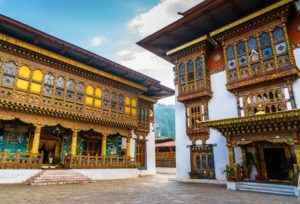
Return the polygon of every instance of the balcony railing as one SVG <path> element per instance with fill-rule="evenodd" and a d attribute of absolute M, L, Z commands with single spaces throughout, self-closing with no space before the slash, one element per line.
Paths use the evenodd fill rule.
<path fill-rule="evenodd" d="M 2 151 L 4 152 L 0 152 L 0 169 L 38 169 L 42 167 L 43 157 L 43 152 L 41 153 L 33 154 L 35 153 L 24 152 L 16 151 L 18 152 L 14 152 Z"/>
<path fill-rule="evenodd" d="M 124 156 L 113 156 L 107 157 L 97 156 L 99 155 L 93 156 L 88 155 L 86 156 L 80 155 L 76 155 L 74 156 L 70 156 L 66 158 L 65 159 L 65 166 L 66 168 L 75 169 L 89 169 L 87 168 L 96 169 L 103 169 L 107 168 L 111 169 L 124 168 L 136 168 L 137 166 L 134 158 L 128 158 Z"/>

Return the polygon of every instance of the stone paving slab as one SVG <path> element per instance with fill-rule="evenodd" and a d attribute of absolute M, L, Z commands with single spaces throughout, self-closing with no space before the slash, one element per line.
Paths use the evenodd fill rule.
<path fill-rule="evenodd" d="M 191 183 L 185 183 L 169 181 L 169 175 L 162 174 L 157 176 L 147 177 L 141 177 L 136 179 L 103 181 L 87 184 L 73 184 L 45 186 L 11 185 L 0 185 L 0 204 L 26 204 L 30 203 L 35 204 L 41 203 L 50 204 L 107 204 L 127 204 L 131 203 L 136 204 L 140 203 L 147 204 L 159 204 L 178 203 L 191 204 L 195 203 L 200 204 L 268 204 L 293 204 L 297 203 L 297 197 L 272 195 L 268 194 L 244 192 L 238 191 L 229 191 L 222 185 L 203 184 Z"/>

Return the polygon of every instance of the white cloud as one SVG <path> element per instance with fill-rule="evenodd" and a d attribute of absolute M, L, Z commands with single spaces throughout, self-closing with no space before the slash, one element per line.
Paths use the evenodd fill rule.
<path fill-rule="evenodd" d="M 94 37 L 89 41 L 89 45 L 93 47 L 97 47 L 101 45 L 106 39 L 105 37 L 100 36 L 96 36 Z"/>
<path fill-rule="evenodd" d="M 178 12 L 182 12 L 190 8 L 203 1 L 204 0 L 161 0 L 160 3 L 155 6 L 148 11 L 140 14 L 128 22 L 127 26 L 131 33 L 136 34 L 142 37 L 144 37 L 162 28 L 176 20 L 182 17 L 176 13 Z"/>
<path fill-rule="evenodd" d="M 176 13 L 180 11 L 182 12 L 188 9 L 201 2 L 203 0 L 161 0 L 158 4 L 149 10 L 139 14 L 127 23 L 127 27 L 135 41 L 139 41 L 142 38 L 155 32 L 159 29 L 164 27 L 169 24 L 181 17 Z M 125 66 L 129 67 L 133 69 L 149 76 L 157 80 L 161 81 L 162 84 L 171 88 L 174 88 L 174 82 L 173 84 L 174 75 L 172 69 L 174 65 L 157 56 L 142 48 L 136 45 L 134 41 L 130 40 L 132 46 L 126 48 L 116 53 L 114 57 L 116 61 Z M 175 104 L 175 97 L 173 96 L 159 101 L 160 103 L 169 104 Z"/>

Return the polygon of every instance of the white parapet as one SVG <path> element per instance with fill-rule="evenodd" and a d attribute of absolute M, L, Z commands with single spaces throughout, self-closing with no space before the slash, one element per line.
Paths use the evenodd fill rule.
<path fill-rule="evenodd" d="M 134 168 L 135 169 L 75 169 L 71 170 L 77 172 L 86 176 L 92 180 L 108 180 L 121 179 L 125 179 L 136 178 L 140 176 L 140 172 L 139 170 Z"/>
<path fill-rule="evenodd" d="M 297 108 L 300 108 L 300 78 L 298 78 L 293 84 L 293 88 L 295 99 L 296 104 Z M 300 69 L 300 48 L 298 48 L 294 50 L 294 56 L 298 69 Z"/>
<path fill-rule="evenodd" d="M 43 170 L 35 169 L 2 169 L 4 170 L 0 170 L 0 184 L 14 184 L 23 183 L 27 181 L 27 180 L 40 173 Z"/>

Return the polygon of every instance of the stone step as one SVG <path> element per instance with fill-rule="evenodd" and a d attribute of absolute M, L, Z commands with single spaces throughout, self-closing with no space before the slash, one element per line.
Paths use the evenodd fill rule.
<path fill-rule="evenodd" d="M 284 195 L 295 196 L 295 195 L 294 191 L 290 192 L 275 191 L 263 190 L 259 189 L 261 190 L 256 189 L 242 188 L 238 188 L 238 190 L 245 191 L 257 192 L 266 193 L 281 195 Z"/>
<path fill-rule="evenodd" d="M 247 182 L 239 182 L 239 186 L 245 185 L 248 186 L 262 186 L 276 188 L 294 188 L 294 186 L 292 185 L 283 184 L 279 184 L 263 183 Z"/>
<path fill-rule="evenodd" d="M 34 177 L 27 182 L 30 185 L 46 185 L 65 184 L 69 184 L 88 183 L 92 181 L 87 177 L 80 173 L 68 170 L 44 170 L 42 173 Z"/>
<path fill-rule="evenodd" d="M 237 189 L 239 190 L 246 191 L 259 192 L 275 194 L 286 195 L 290 195 L 294 196 L 295 194 L 295 187 L 291 185 L 270 184 L 264 183 L 255 183 L 241 182 L 240 184 L 239 182 Z"/>

